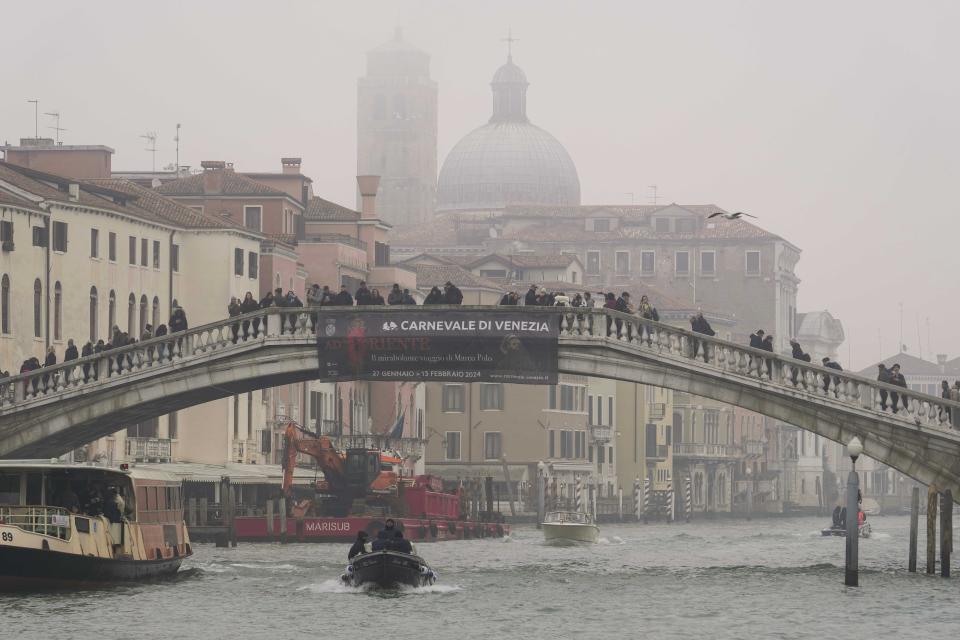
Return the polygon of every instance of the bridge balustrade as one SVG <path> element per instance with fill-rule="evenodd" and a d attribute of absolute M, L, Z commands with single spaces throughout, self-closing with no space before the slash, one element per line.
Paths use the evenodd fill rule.
<path fill-rule="evenodd" d="M 603 344 L 636 356 L 658 359 L 683 359 L 687 366 L 700 367 L 728 378 L 749 379 L 764 386 L 805 398 L 869 409 L 904 422 L 947 429 L 960 423 L 960 403 L 813 364 L 631 315 L 606 309 L 509 307 L 510 312 L 560 313 L 560 343 Z M 189 364 L 192 359 L 214 353 L 256 348 L 266 342 L 279 343 L 289 340 L 308 344 L 314 341 L 318 315 L 363 311 L 361 307 L 269 308 L 123 347 L 108 349 L 94 355 L 0 380 L 0 412 L 29 407 L 33 403 L 66 392 L 107 385 L 126 376 L 147 378 Z M 375 306 L 377 312 L 420 313 L 439 313 L 452 308 L 438 305 L 422 307 L 398 306 Z M 452 309 L 491 315 L 503 310 L 496 307 L 459 306 Z"/>

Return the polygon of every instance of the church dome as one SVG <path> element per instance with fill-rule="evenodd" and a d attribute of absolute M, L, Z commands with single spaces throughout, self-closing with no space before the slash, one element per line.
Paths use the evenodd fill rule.
<path fill-rule="evenodd" d="M 575 165 L 563 145 L 547 132 L 529 122 L 526 115 L 526 92 L 528 85 L 525 73 L 509 57 L 507 62 L 497 70 L 491 83 L 493 94 L 493 114 L 488 124 L 475 129 L 456 144 L 443 163 L 438 180 L 438 211 L 497 209 L 512 205 L 580 205 L 580 185 Z"/>

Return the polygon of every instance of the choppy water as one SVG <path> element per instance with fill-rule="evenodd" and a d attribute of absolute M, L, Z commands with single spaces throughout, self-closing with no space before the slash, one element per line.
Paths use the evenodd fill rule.
<path fill-rule="evenodd" d="M 950 638 L 960 636 L 960 574 L 952 580 L 906 572 L 908 520 L 904 517 L 872 518 L 875 537 L 861 541 L 861 588 L 843 587 L 843 538 L 821 538 L 822 518 L 697 522 L 687 525 L 608 525 L 601 528 L 602 544 L 576 547 L 546 547 L 535 528 L 519 528 L 511 538 L 420 545 L 420 553 L 441 572 L 441 582 L 432 587 L 384 594 L 344 588 L 335 580 L 344 567 L 347 545 L 244 544 L 232 550 L 200 545 L 177 579 L 157 584 L 113 587 L 76 593 L 0 595 L 0 620 L 5 638 L 146 638 L 153 639 L 230 638 L 457 639 L 484 638 L 737 638 Z"/>

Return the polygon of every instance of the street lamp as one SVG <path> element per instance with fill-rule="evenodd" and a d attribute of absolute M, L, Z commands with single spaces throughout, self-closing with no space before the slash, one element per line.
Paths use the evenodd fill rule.
<path fill-rule="evenodd" d="M 846 586 L 858 586 L 858 553 L 859 531 L 859 507 L 858 503 L 859 485 L 859 478 L 855 468 L 855 463 L 863 451 L 863 446 L 858 437 L 854 436 L 847 445 L 847 451 L 852 463 L 852 467 L 848 476 L 847 489 L 846 545 L 845 580 Z"/>
<path fill-rule="evenodd" d="M 538 474 L 537 483 L 537 521 L 536 525 L 538 529 L 540 529 L 545 516 L 545 477 L 546 465 L 542 460 L 537 463 Z"/>

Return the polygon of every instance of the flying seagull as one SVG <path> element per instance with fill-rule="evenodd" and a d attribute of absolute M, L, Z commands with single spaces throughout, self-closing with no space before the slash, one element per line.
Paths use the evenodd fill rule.
<path fill-rule="evenodd" d="M 716 212 L 709 215 L 707 219 L 711 219 L 716 217 L 721 216 L 728 220 L 735 220 L 745 216 L 753 218 L 757 217 L 743 212 L 728 213 L 722 212 Z"/>

